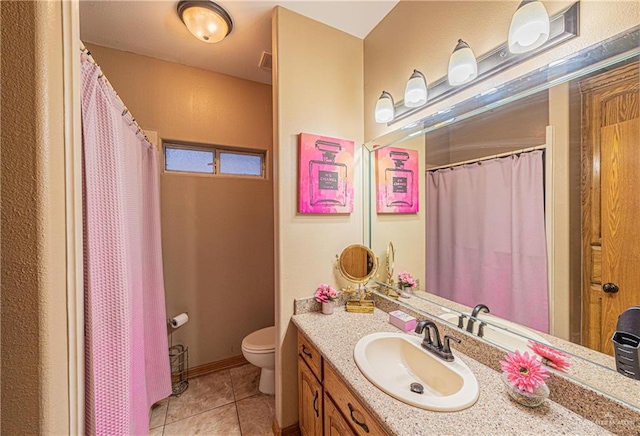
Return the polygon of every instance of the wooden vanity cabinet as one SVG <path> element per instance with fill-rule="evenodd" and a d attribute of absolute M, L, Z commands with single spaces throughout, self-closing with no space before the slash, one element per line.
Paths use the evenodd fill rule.
<path fill-rule="evenodd" d="M 351 435 L 387 435 L 382 426 L 366 409 L 333 369 L 322 357 L 318 351 L 303 334 L 298 332 L 298 378 L 299 400 L 299 425 L 302 435 L 338 435 L 342 436 Z"/>

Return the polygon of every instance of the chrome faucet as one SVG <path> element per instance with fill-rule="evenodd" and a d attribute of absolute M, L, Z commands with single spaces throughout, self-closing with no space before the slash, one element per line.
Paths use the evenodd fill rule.
<path fill-rule="evenodd" d="M 451 351 L 450 344 L 450 340 L 460 343 L 461 341 L 457 338 L 446 335 L 444 337 L 444 343 L 441 341 L 439 332 L 437 326 L 434 322 L 427 320 L 419 322 L 416 327 L 415 332 L 421 335 L 424 330 L 424 339 L 422 342 L 422 347 L 431 352 L 440 358 L 446 361 L 453 361 L 454 357 Z"/>
<path fill-rule="evenodd" d="M 466 330 L 468 332 L 473 333 L 473 331 L 474 321 L 477 320 L 477 316 L 481 311 L 485 313 L 490 313 L 489 309 L 486 305 L 482 304 L 477 304 L 474 308 L 467 323 Z"/>

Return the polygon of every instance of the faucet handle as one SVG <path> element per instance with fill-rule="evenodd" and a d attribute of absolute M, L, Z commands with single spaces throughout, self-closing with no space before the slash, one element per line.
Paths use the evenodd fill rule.
<path fill-rule="evenodd" d="M 464 321 L 466 317 L 464 314 L 460 314 L 458 318 L 458 328 L 464 328 Z"/>
<path fill-rule="evenodd" d="M 484 337 L 484 328 L 487 324 L 485 322 L 481 322 L 478 329 L 477 336 L 481 338 Z"/>
<path fill-rule="evenodd" d="M 459 339 L 445 334 L 444 339 L 443 350 L 441 350 L 445 353 L 451 353 L 450 342 L 450 340 L 452 340 L 459 344 L 462 341 Z"/>

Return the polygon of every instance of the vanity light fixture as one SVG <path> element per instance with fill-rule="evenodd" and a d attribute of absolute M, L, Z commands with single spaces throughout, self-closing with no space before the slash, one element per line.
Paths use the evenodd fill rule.
<path fill-rule="evenodd" d="M 450 57 L 447 75 L 426 86 L 428 101 L 414 105 L 409 91 L 421 85 L 419 79 L 412 75 L 405 87 L 405 98 L 391 109 L 387 105 L 388 101 L 394 101 L 388 93 L 382 95 L 376 106 L 376 121 L 389 125 L 410 116 L 490 77 L 531 58 L 544 51 L 577 37 L 579 32 L 579 21 L 580 1 L 576 2 L 561 12 L 549 17 L 543 5 L 537 0 L 522 0 L 516 12 L 514 13 L 508 40 L 499 46 L 477 59 L 468 44 L 460 39 Z M 475 98 L 480 101 L 489 94 L 499 95 L 491 88 Z M 378 112 L 384 112 L 381 117 Z"/>
<path fill-rule="evenodd" d="M 457 86 L 462 85 L 471 81 L 477 77 L 478 70 L 476 57 L 467 43 L 460 39 L 459 40 L 449 60 L 448 73 L 448 81 L 451 86 Z"/>
<path fill-rule="evenodd" d="M 198 39 L 207 43 L 216 43 L 221 41 L 233 30 L 233 23 L 229 14 L 220 5 L 208 0 L 180 0 L 177 5 L 177 13 L 189 31 Z"/>
<path fill-rule="evenodd" d="M 514 14 L 511 21 L 508 37 L 508 43 L 509 51 L 516 54 L 523 53 L 533 50 L 543 45 L 549 39 L 550 31 L 550 18 L 543 4 L 537 0 L 523 0 Z"/>
<path fill-rule="evenodd" d="M 427 101 L 427 88 L 426 79 L 423 73 L 414 69 L 413 73 L 407 82 L 404 95 L 404 104 L 406 107 L 413 108 L 423 106 Z"/>
<path fill-rule="evenodd" d="M 383 91 L 376 104 L 375 111 L 375 119 L 376 123 L 387 123 L 393 120 L 395 111 L 393 97 L 387 91 Z"/>

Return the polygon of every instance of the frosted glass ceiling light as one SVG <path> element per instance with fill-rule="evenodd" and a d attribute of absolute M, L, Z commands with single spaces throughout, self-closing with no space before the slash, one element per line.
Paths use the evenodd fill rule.
<path fill-rule="evenodd" d="M 448 81 L 451 86 L 458 86 L 469 82 L 476 78 L 478 70 L 476 57 L 467 43 L 460 39 L 459 40 L 449 60 L 448 73 Z"/>
<path fill-rule="evenodd" d="M 375 111 L 375 121 L 378 123 L 387 123 L 393 120 L 395 111 L 394 108 L 394 102 L 392 96 L 387 91 L 383 91 L 376 104 Z"/>
<path fill-rule="evenodd" d="M 509 31 L 508 40 L 509 51 L 516 54 L 523 53 L 533 50 L 541 46 L 548 40 L 550 31 L 550 21 L 549 16 L 543 4 L 536 0 L 523 0 L 520 4 L 517 10 L 513 15 Z"/>
<path fill-rule="evenodd" d="M 425 75 L 418 70 L 414 70 L 406 85 L 404 97 L 404 104 L 406 107 L 413 108 L 423 106 L 427 101 L 427 87 Z"/>
<path fill-rule="evenodd" d="M 180 0 L 177 5 L 177 12 L 183 22 L 189 31 L 198 39 L 207 43 L 217 43 L 224 39 L 231 31 L 233 27 L 233 23 L 229 14 L 221 7 L 215 3 L 207 0 Z"/>

